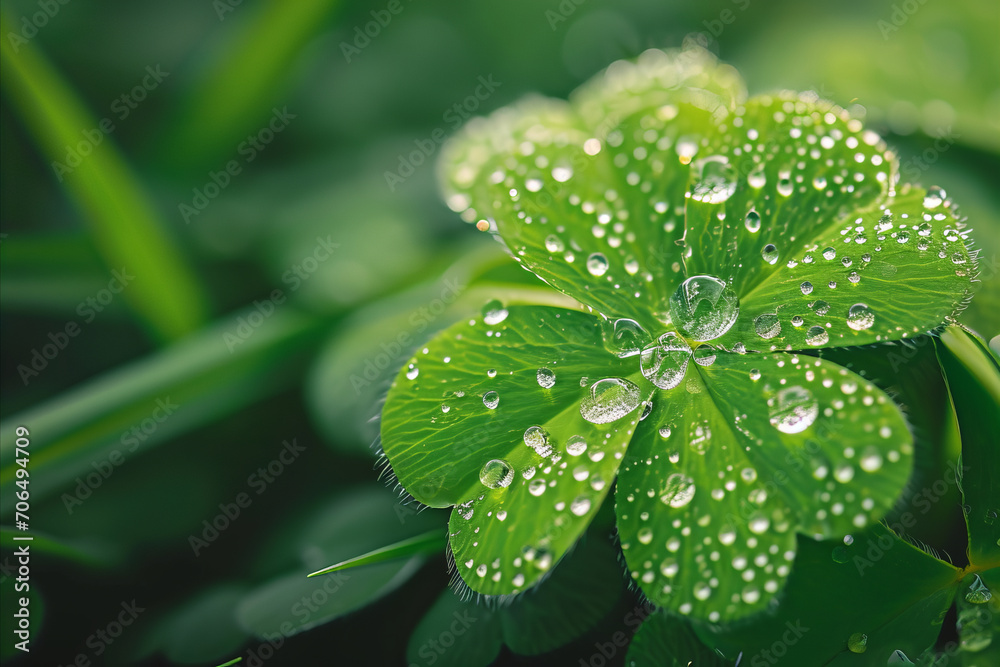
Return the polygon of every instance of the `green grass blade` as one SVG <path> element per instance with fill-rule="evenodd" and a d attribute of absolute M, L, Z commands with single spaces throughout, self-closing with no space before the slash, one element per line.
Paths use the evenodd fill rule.
<path fill-rule="evenodd" d="M 91 466 L 116 452 L 127 459 L 133 452 L 150 447 L 239 409 L 296 381 L 296 375 L 318 342 L 323 323 L 284 306 L 238 344 L 231 337 L 241 316 L 229 318 L 155 355 L 110 372 L 58 396 L 39 406 L 11 416 L 0 425 L 0 492 L 9 493 L 16 476 L 14 428 L 21 424 L 29 429 L 32 441 L 29 447 L 32 498 L 37 500 L 80 475 L 94 471 Z M 14 509 L 12 504 L 4 506 L 5 511 Z"/>
<path fill-rule="evenodd" d="M 109 137 L 102 135 L 101 143 L 69 173 L 54 164 L 66 162 L 67 147 L 79 144 L 85 130 L 100 132 L 98 123 L 47 59 L 31 44 L 20 45 L 16 52 L 8 39 L 1 45 L 3 86 L 8 98 L 38 143 L 45 159 L 51 162 L 69 197 L 82 215 L 108 268 L 136 276 L 124 291 L 123 296 L 156 336 L 163 339 L 178 338 L 198 328 L 205 319 L 207 300 L 197 278 L 187 264 L 139 182 Z M 2 31 L 7 34 L 9 21 L 4 13 Z"/>
<path fill-rule="evenodd" d="M 337 4 L 337 0 L 308 0 L 291 3 L 274 0 L 251 7 L 247 6 L 238 10 L 252 16 L 222 15 L 223 21 L 240 22 L 228 48 L 219 51 L 219 56 L 205 68 L 182 102 L 170 130 L 164 134 L 160 146 L 161 154 L 169 163 L 187 169 L 204 165 L 209 168 L 215 160 L 226 160 L 228 152 L 234 152 L 244 136 L 269 114 L 269 107 L 283 87 L 294 59 L 319 29 Z"/>
<path fill-rule="evenodd" d="M 307 577 L 312 577 L 350 568 L 401 558 L 433 553 L 443 551 L 447 543 L 447 535 L 439 530 L 434 530 L 380 548 L 311 573 Z"/>

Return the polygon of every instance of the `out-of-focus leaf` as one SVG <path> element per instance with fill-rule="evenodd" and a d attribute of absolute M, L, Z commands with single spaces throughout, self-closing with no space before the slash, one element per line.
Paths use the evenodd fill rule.
<path fill-rule="evenodd" d="M 182 604 L 160 619 L 150 628 L 144 642 L 142 654 L 150 653 L 156 650 L 162 651 L 171 662 L 182 664 L 208 663 L 223 659 L 237 650 L 247 641 L 248 636 L 237 624 L 235 618 L 235 607 L 247 590 L 245 585 L 221 584 L 204 591 Z"/>
<path fill-rule="evenodd" d="M 105 135 L 68 85 L 32 43 L 22 44 L 15 52 L 10 39 L 2 42 L 3 83 L 10 99 L 44 150 L 46 159 L 63 166 L 53 165 L 57 175 L 87 224 L 109 270 L 119 272 L 123 296 L 154 334 L 162 338 L 171 339 L 190 333 L 203 323 L 207 308 L 207 297 L 139 182 L 115 147 L 113 139 Z M 75 168 L 66 166 L 68 149 L 80 143 L 83 131 L 98 133 L 102 141 Z M 3 34 L 15 34 L 8 30 L 9 21 L 5 12 L 3 16 Z"/>
<path fill-rule="evenodd" d="M 702 667 L 731 667 L 734 663 L 713 652 L 700 642 L 688 623 L 675 616 L 660 612 L 650 616 L 638 630 L 629 646 L 625 664 L 629 667 L 688 667 L 693 664 Z"/>
<path fill-rule="evenodd" d="M 226 26 L 233 28 L 226 48 L 218 50 L 192 84 L 169 130 L 165 132 L 161 147 L 166 158 L 178 166 L 191 169 L 228 158 L 228 153 L 235 154 L 244 134 L 255 132 L 254 123 L 265 122 L 269 107 L 287 85 L 288 71 L 313 36 L 325 26 L 331 12 L 339 3 L 335 0 L 307 0 L 291 3 L 272 0 L 254 5 L 237 6 L 218 2 L 212 7 L 224 9 L 219 16 Z"/>
<path fill-rule="evenodd" d="M 781 667 L 808 665 L 883 665 L 897 648 L 910 656 L 918 655 L 935 641 L 961 575 L 958 569 L 925 553 L 879 524 L 851 536 L 849 545 L 840 540 L 818 541 L 800 535 L 796 563 L 777 608 L 738 625 L 695 628 L 704 642 L 730 656 L 741 650 L 746 665 L 762 660 Z"/>
<path fill-rule="evenodd" d="M 1000 478 L 997 473 L 1000 468 L 1000 449 L 997 445 L 997 438 L 1000 433 L 1000 366 L 996 358 L 980 340 L 958 327 L 952 326 L 942 332 L 938 346 L 938 355 L 946 377 L 961 431 L 963 474 L 962 487 L 969 540 L 968 551 L 970 563 L 978 569 L 1000 567 Z"/>
<path fill-rule="evenodd" d="M 101 567 L 117 564 L 122 557 L 115 545 L 96 539 L 69 540 L 55 537 L 34 530 L 28 533 L 33 538 L 29 541 L 15 541 L 14 537 L 22 537 L 27 534 L 4 525 L 0 530 L 0 543 L 5 548 L 13 549 L 19 546 L 29 546 L 32 553 L 40 553 L 83 565 Z"/>
<path fill-rule="evenodd" d="M 267 303 L 274 309 L 268 319 L 255 307 L 218 322 L 212 327 L 153 356 L 105 374 L 43 404 L 9 417 L 0 427 L 0 489 L 8 494 L 14 481 L 14 427 L 20 424 L 45 437 L 34 437 L 31 446 L 32 495 L 35 500 L 53 492 L 79 475 L 92 472 L 91 464 L 107 458 L 116 450 L 123 458 L 134 452 L 160 443 L 249 404 L 286 386 L 296 377 L 295 372 L 321 332 L 322 323 L 299 313 L 291 305 Z M 12 512 L 13 504 L 5 504 L 3 512 Z"/>
<path fill-rule="evenodd" d="M 423 617 L 410 636 L 407 648 L 407 660 L 412 665 L 436 665 L 440 667 L 485 667 L 493 663 L 500 651 L 502 644 L 503 627 L 497 615 L 503 611 L 495 611 L 487 605 L 465 601 L 451 590 L 445 590 Z"/>
<path fill-rule="evenodd" d="M 354 489 L 336 500 L 317 514 L 294 542 L 298 552 L 298 565 L 262 584 L 244 596 L 237 607 L 237 618 L 242 629 L 262 639 L 279 633 L 288 636 L 328 622 L 361 608 L 388 594 L 412 576 L 423 561 L 423 556 L 415 556 L 402 560 L 388 561 L 311 578 L 309 574 L 331 563 L 341 562 L 390 542 L 425 532 L 435 524 L 440 528 L 443 517 L 430 513 L 412 514 L 399 505 L 399 499 L 387 490 L 375 487 Z"/>

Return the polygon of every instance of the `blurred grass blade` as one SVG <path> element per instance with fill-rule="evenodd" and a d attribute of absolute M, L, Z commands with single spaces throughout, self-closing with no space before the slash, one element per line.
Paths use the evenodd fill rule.
<path fill-rule="evenodd" d="M 68 391 L 39 406 L 11 416 L 0 425 L 0 492 L 9 493 L 16 476 L 14 430 L 17 425 L 27 426 L 31 434 L 30 457 L 32 500 L 37 500 L 64 487 L 76 477 L 93 472 L 108 461 L 109 455 L 125 456 L 224 417 L 296 382 L 322 333 L 322 322 L 284 305 L 244 338 L 233 335 L 255 308 L 221 322 L 153 356 L 129 364 Z M 4 505 L 4 513 L 12 511 L 13 503 Z"/>
<path fill-rule="evenodd" d="M 110 138 L 102 134 L 102 142 L 72 170 L 60 168 L 57 173 L 70 198 L 82 214 L 109 269 L 136 276 L 122 294 L 158 338 L 165 339 L 177 338 L 199 328 L 205 317 L 207 301 L 196 277 L 187 265 L 134 174 L 130 170 Z M 88 112 L 69 86 L 33 44 L 21 44 L 15 52 L 10 40 L 2 40 L 0 67 L 5 93 L 38 143 L 46 161 L 63 164 L 69 147 L 80 143 L 84 131 L 101 132 L 97 120 Z M 8 34 L 8 15 L 2 14 L 2 34 Z"/>
<path fill-rule="evenodd" d="M 205 68 L 189 90 L 159 147 L 161 156 L 174 166 L 186 170 L 212 167 L 216 160 L 225 161 L 229 152 L 234 153 L 241 139 L 270 113 L 269 108 L 283 89 L 294 60 L 313 35 L 321 29 L 327 16 L 337 4 L 337 0 L 302 0 L 294 3 L 272 0 L 256 5 L 245 5 L 232 14 L 221 15 L 220 19 L 235 24 L 228 47 L 218 51 L 218 57 Z"/>
<path fill-rule="evenodd" d="M 443 551 L 447 543 L 447 537 L 445 533 L 439 530 L 434 530 L 386 546 L 311 573 L 307 577 L 312 577 L 354 567 L 377 563 L 389 560 Z"/>

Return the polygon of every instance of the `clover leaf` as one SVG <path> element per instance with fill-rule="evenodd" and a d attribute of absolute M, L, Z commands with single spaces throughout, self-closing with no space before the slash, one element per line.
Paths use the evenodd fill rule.
<path fill-rule="evenodd" d="M 477 317 L 455 324 L 425 345 L 401 370 L 389 392 L 382 419 L 382 446 L 400 483 L 416 500 L 433 507 L 454 507 L 448 533 L 458 575 L 473 591 L 488 595 L 519 594 L 540 580 L 570 549 L 614 487 L 619 538 L 630 575 L 653 602 L 681 614 L 723 623 L 765 608 L 782 588 L 795 560 L 797 532 L 819 539 L 838 537 L 876 523 L 896 499 L 912 471 L 912 437 L 898 408 L 883 391 L 850 370 L 808 354 L 809 350 L 901 339 L 938 328 L 968 300 L 977 270 L 966 232 L 945 192 L 898 184 L 896 159 L 879 138 L 841 109 L 808 95 L 785 93 L 747 98 L 738 74 L 703 51 L 646 52 L 634 62 L 617 62 L 564 102 L 533 98 L 469 123 L 443 150 L 441 166 L 446 202 L 467 221 L 500 237 L 518 263 L 581 304 L 580 310 L 493 301 Z"/>

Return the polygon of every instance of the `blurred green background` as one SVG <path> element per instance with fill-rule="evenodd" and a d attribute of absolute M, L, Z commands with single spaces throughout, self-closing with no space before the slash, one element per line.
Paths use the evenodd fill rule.
<path fill-rule="evenodd" d="M 379 407 L 392 375 L 420 341 L 485 303 L 498 289 L 544 299 L 540 283 L 506 258 L 499 246 L 451 213 L 437 197 L 434 164 L 440 144 L 466 117 L 491 111 L 531 92 L 561 97 L 615 59 L 635 56 L 647 48 L 701 43 L 741 70 L 752 94 L 780 88 L 811 90 L 852 110 L 898 149 L 903 180 L 944 187 L 960 206 L 982 251 L 980 293 L 960 319 L 990 340 L 1000 332 L 1000 190 L 1000 8 L 993 0 L 808 3 L 781 1 L 521 0 L 498 3 L 397 0 L 375 2 L 223 0 L 192 2 L 15 0 L 3 3 L 0 234 L 0 331 L 3 337 L 0 484 L 3 526 L 14 522 L 14 429 L 30 430 L 30 531 L 37 535 L 31 565 L 32 651 L 22 664 L 70 664 L 82 654 L 93 664 L 215 664 L 260 652 L 285 617 L 294 629 L 320 628 L 281 639 L 269 664 L 403 664 L 408 636 L 449 580 L 440 552 L 359 571 L 314 609 L 295 601 L 316 598 L 317 579 L 304 583 L 305 572 L 444 525 L 445 512 L 415 513 L 380 479 L 374 448 Z M 15 562 L 6 531 L 2 543 L 3 658 L 14 655 L 8 639 Z M 501 655 L 520 664 L 573 664 L 606 628 L 537 661 Z M 97 635 L 121 618 L 130 620 L 110 642 Z"/>

